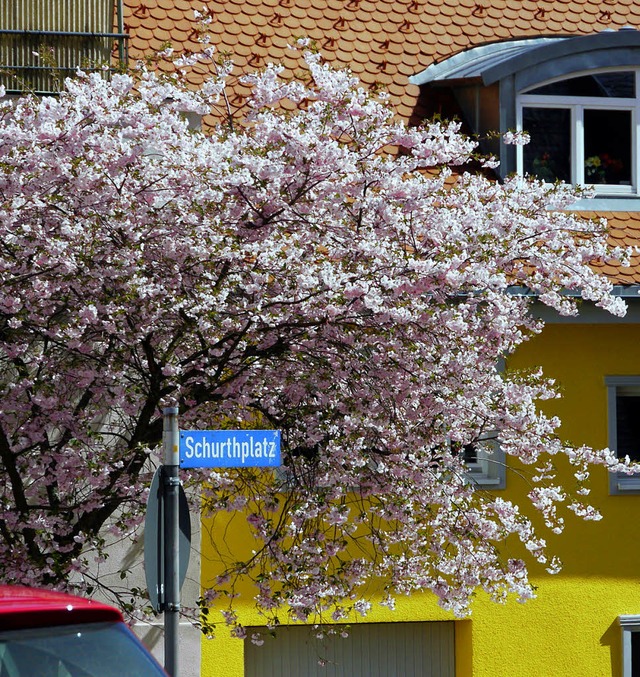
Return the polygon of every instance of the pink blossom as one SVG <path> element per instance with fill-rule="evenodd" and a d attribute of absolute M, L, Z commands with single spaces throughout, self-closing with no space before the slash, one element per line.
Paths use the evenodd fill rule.
<path fill-rule="evenodd" d="M 508 179 L 503 184 L 464 170 L 477 147 L 453 122 L 409 128 L 397 122 L 384 96 L 371 95 L 349 71 L 333 71 L 315 53 L 303 55 L 308 79 L 283 82 L 276 64 L 245 78 L 253 90 L 242 119 L 223 119 L 205 132 L 190 130 L 184 113 L 221 115 L 230 64 L 213 65 L 212 77 L 197 91 L 144 69 L 106 81 L 94 73 L 69 80 L 60 97 L 0 102 L 0 273 L 4 284 L 0 305 L 0 447 L 5 480 L 0 487 L 4 524 L 0 539 L 2 581 L 61 585 L 90 574 L 91 559 L 104 560 L 106 532 L 130 539 L 144 515 L 150 463 L 158 460 L 163 402 L 179 405 L 182 428 L 271 427 L 282 431 L 284 466 L 276 472 L 245 468 L 183 474 L 203 497 L 204 514 L 225 522 L 253 534 L 245 554 L 215 548 L 220 574 L 203 595 L 203 605 L 229 604 L 222 613 L 236 637 L 246 636 L 235 612 L 240 577 L 256 583 L 253 602 L 269 624 L 368 613 L 372 584 L 384 586 L 383 603 L 392 608 L 396 595 L 431 590 L 443 607 L 464 616 L 478 588 L 499 602 L 533 597 L 525 561 L 506 559 L 501 544 L 517 538 L 533 558 L 556 570 L 544 533 L 565 529 L 564 507 L 587 520 L 598 513 L 556 482 L 555 459 L 570 460 L 582 499 L 592 465 L 634 474 L 638 467 L 606 450 L 567 447 L 555 434 L 560 422 L 540 412 L 537 402 L 557 396 L 556 386 L 541 374 L 501 373 L 495 365 L 543 327 L 529 315 L 533 297 L 566 315 L 576 312 L 577 301 L 566 290 L 621 316 L 626 308 L 589 262 L 629 255 L 608 247 L 604 225 L 562 210 L 574 197 L 570 189 Z M 527 509 L 474 490 L 460 448 L 485 441 L 490 434 L 532 484 Z M 199 55 L 178 55 L 180 69 L 209 59 L 206 46 Z M 540 513 L 546 526 L 536 529 L 529 512 Z M 510 286 L 528 290 L 526 295 L 508 294 Z M 283 98 L 298 105 L 284 113 Z"/>

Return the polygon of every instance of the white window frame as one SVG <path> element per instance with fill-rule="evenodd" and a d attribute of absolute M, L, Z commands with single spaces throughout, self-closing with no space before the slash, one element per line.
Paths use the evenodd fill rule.
<path fill-rule="evenodd" d="M 632 654 L 632 633 L 636 633 L 640 632 L 640 615 L 619 615 L 618 620 L 621 627 L 622 635 L 622 677 L 632 677 L 633 673 Z"/>
<path fill-rule="evenodd" d="M 632 67 L 613 67 L 578 72 L 567 74 L 562 77 L 540 82 L 520 92 L 516 98 L 516 123 L 518 131 L 523 129 L 523 108 L 556 108 L 571 111 L 571 182 L 576 185 L 593 187 L 599 195 L 616 197 L 640 195 L 639 173 L 640 155 L 640 136 L 638 129 L 640 122 L 640 69 Z M 631 112 L 632 137 L 632 150 L 631 154 L 632 172 L 631 186 L 604 184 L 586 184 L 584 173 L 584 127 L 583 122 L 585 109 L 612 110 L 625 110 Z M 535 94 L 529 92 L 545 85 L 587 75 L 593 75 L 608 72 L 634 72 L 636 98 L 577 97 L 569 97 Z M 517 174 L 524 175 L 524 152 L 522 146 L 518 146 L 516 153 Z"/>
<path fill-rule="evenodd" d="M 617 450 L 617 431 L 616 420 L 617 416 L 616 399 L 618 392 L 625 391 L 630 394 L 640 394 L 640 376 L 630 375 L 605 376 L 605 383 L 607 390 L 608 447 L 613 450 Z M 640 477 L 618 473 L 609 473 L 609 484 L 610 494 L 617 495 L 640 494 Z"/>

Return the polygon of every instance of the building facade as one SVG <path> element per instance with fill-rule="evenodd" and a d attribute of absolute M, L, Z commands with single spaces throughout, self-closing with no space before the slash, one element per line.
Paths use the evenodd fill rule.
<path fill-rule="evenodd" d="M 206 7 L 212 20 L 208 27 L 216 51 L 233 57 L 238 75 L 280 61 L 292 75 L 298 64 L 286 47 L 302 36 L 311 38 L 331 65 L 350 68 L 366 86 L 388 90 L 398 117 L 414 124 L 434 114 L 462 119 L 467 131 L 485 138 L 483 149 L 500 155 L 502 176 L 516 172 L 592 186 L 596 196 L 573 206 L 590 217 L 607 217 L 613 244 L 640 245 L 640 4 L 628 1 L 560 0 L 308 0 L 99 0 L 56 3 L 45 0 L 15 0 L 0 9 L 0 53 L 7 90 L 55 91 L 55 80 L 82 63 L 144 58 L 170 44 L 177 50 L 198 48 L 194 12 Z M 634 513 L 640 509 L 640 479 L 607 475 L 603 469 L 592 476 L 592 498 L 605 517 L 597 523 L 573 521 L 550 547 L 564 561 L 564 571 L 555 577 L 532 567 L 538 597 L 522 606 L 513 601 L 501 607 L 479 595 L 470 618 L 456 621 L 425 595 L 400 600 L 395 611 L 380 607 L 351 629 L 349 640 L 327 634 L 321 638 L 304 626 L 285 628 L 260 646 L 224 635 L 190 644 L 183 660 L 190 674 L 238 677 L 242 675 L 432 675 L 440 677 L 600 677 L 640 676 L 640 527 Z M 630 305 L 627 317 L 617 321 L 585 305 L 571 322 L 548 315 L 545 331 L 507 359 L 506 369 L 540 366 L 560 384 L 563 397 L 545 406 L 562 418 L 561 435 L 573 443 L 612 448 L 640 459 L 639 264 L 636 256 L 629 268 L 598 263 Z M 478 463 L 477 478 L 481 487 L 515 501 L 528 490 L 516 468 L 500 469 Z M 523 148 L 501 146 L 486 134 L 520 128 L 531 132 L 531 143 Z M 201 582 L 206 586 L 217 575 L 207 556 L 208 541 L 202 540 Z M 240 107 L 247 90 L 234 78 L 230 91 L 230 106 Z M 240 620 L 259 631 L 261 623 L 248 602 Z"/>

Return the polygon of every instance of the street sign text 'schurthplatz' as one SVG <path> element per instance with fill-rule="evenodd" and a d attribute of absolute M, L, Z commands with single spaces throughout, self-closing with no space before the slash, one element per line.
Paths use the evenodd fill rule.
<path fill-rule="evenodd" d="M 280 431 L 268 430 L 198 430 L 190 431 L 180 430 L 180 467 L 185 468 L 212 467 L 276 467 L 280 465 Z"/>

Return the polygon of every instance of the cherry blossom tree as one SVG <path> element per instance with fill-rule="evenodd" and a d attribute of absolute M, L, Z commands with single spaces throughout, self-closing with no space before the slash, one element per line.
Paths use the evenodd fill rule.
<path fill-rule="evenodd" d="M 227 622 L 242 636 L 234 608 L 238 580 L 255 582 L 255 603 L 268 620 L 339 618 L 370 608 L 366 592 L 375 581 L 389 605 L 396 594 L 431 589 L 444 607 L 463 615 L 473 592 L 481 587 L 496 599 L 532 597 L 525 559 L 509 559 L 500 547 L 508 537 L 518 539 L 532 558 L 556 567 L 529 515 L 540 512 L 548 528 L 560 532 L 567 509 L 586 519 L 598 517 L 584 497 L 590 464 L 623 469 L 611 452 L 569 447 L 555 435 L 559 422 L 540 413 L 537 402 L 557 395 L 541 373 L 520 374 L 499 369 L 502 359 L 543 327 L 529 312 L 533 297 L 564 314 L 576 312 L 576 295 L 621 316 L 625 308 L 589 262 L 627 254 L 608 249 L 604 226 L 563 210 L 575 196 L 568 188 L 513 178 L 501 183 L 489 177 L 490 160 L 479 172 L 469 170 L 477 148 L 453 122 L 410 128 L 396 120 L 384 96 L 367 93 L 349 72 L 330 70 L 316 54 L 306 53 L 307 80 L 283 81 L 276 65 L 246 78 L 253 91 L 242 121 L 225 116 L 225 84 L 231 70 L 224 64 L 197 91 L 143 69 L 106 80 L 96 73 L 68 81 L 58 97 L 5 99 L 0 104 L 0 502 L 0 578 L 5 582 L 64 586 L 71 576 L 92 586 L 92 557 L 103 552 L 105 533 L 132 534 L 143 515 L 150 463 L 160 443 L 162 404 L 178 404 L 183 429 L 261 427 L 282 430 L 282 470 L 234 469 L 184 475 L 185 481 L 201 482 L 205 512 L 240 520 L 253 538 L 247 553 L 220 555 L 220 572 L 201 604 L 222 603 Z M 464 450 L 498 442 L 510 463 L 530 472 L 531 490 L 522 507 L 477 489 L 468 477 Z M 578 492 L 572 496 L 557 482 L 553 458 L 566 457 L 575 470 Z M 184 113 L 212 114 L 219 121 L 203 132 L 189 129 Z"/>

